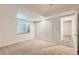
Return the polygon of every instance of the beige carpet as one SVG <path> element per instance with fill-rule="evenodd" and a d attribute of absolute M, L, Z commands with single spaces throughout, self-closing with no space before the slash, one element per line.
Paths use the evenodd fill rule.
<path fill-rule="evenodd" d="M 5 47 L 0 48 L 0 54 L 25 54 L 25 50 L 27 53 L 30 53 L 31 51 L 38 50 L 42 48 L 49 47 L 49 46 L 52 46 L 56 44 L 52 43 L 43 40 L 39 40 L 37 39 L 36 41 L 35 39 L 29 40 L 28 41 L 23 41 L 24 42 L 16 43 L 17 44 L 10 45 Z M 30 52 L 29 51 L 30 51 Z"/>
<path fill-rule="evenodd" d="M 32 51 L 33 54 L 38 55 L 75 55 L 75 53 L 74 49 L 66 46 L 60 45 L 56 45 L 58 46 L 54 46 L 46 48 L 40 50 Z"/>
<path fill-rule="evenodd" d="M 5 55 L 3 54 L 8 55 L 14 55 L 12 54 L 17 55 L 56 55 L 54 54 L 59 55 L 65 55 L 63 54 L 68 55 L 76 54 L 75 53 L 74 49 L 66 46 L 60 45 L 56 45 L 56 43 L 46 41 L 42 40 L 38 40 L 37 38 L 37 40 L 33 39 L 34 40 L 30 40 L 22 42 L 8 46 L 1 48 L 0 49 L 0 54 Z"/>

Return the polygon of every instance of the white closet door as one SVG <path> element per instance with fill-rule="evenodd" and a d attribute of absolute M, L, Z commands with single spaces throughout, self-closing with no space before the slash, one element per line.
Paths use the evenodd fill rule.
<path fill-rule="evenodd" d="M 43 21 L 37 24 L 37 35 L 39 39 L 48 40 L 52 40 L 52 22 L 50 21 Z"/>

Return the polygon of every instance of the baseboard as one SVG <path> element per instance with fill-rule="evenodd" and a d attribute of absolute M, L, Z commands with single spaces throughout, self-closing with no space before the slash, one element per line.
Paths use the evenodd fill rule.
<path fill-rule="evenodd" d="M 28 41 L 36 38 L 31 38 L 33 39 L 24 40 L 15 42 L 9 43 L 5 45 L 0 46 L 0 48 L 8 46 L 19 43 L 26 41 Z"/>

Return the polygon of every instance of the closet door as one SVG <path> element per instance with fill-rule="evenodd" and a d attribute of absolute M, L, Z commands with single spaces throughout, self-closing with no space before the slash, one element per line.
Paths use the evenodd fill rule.
<path fill-rule="evenodd" d="M 52 40 L 52 23 L 49 19 L 49 21 L 42 21 L 37 24 L 37 35 L 38 39 L 47 40 L 49 41 Z"/>

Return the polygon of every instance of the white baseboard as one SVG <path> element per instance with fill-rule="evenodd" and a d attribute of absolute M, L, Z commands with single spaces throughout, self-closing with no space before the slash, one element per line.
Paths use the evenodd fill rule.
<path fill-rule="evenodd" d="M 25 41 L 30 41 L 28 40 L 36 39 L 34 38 L 26 40 L 25 40 L 13 42 L 6 44 L 0 46 L 0 48 L 4 47 L 15 44 Z"/>

